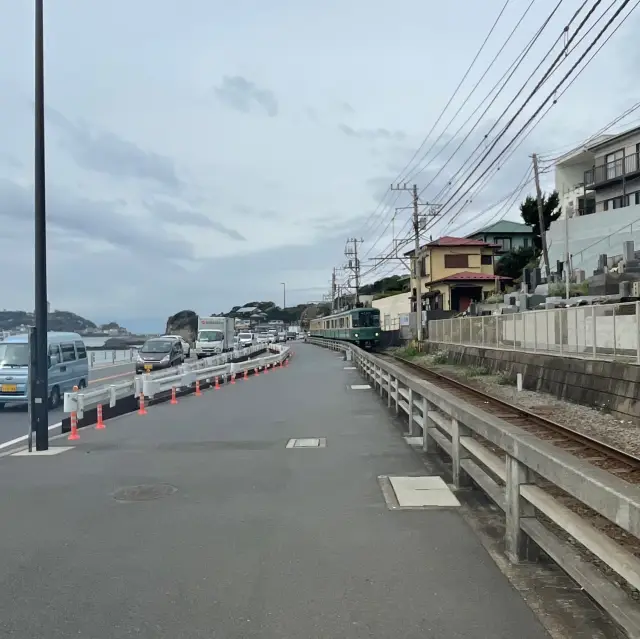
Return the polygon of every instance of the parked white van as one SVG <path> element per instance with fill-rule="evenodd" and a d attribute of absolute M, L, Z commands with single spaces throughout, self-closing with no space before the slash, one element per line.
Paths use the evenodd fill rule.
<path fill-rule="evenodd" d="M 81 336 L 77 333 L 52 331 L 47 334 L 48 348 L 48 390 L 51 409 L 58 407 L 65 392 L 72 392 L 74 385 L 81 389 L 87 386 L 89 375 L 89 367 L 86 348 Z M 29 356 L 28 333 L 8 337 L 0 343 L 0 409 L 9 404 L 23 404 L 28 402 L 28 388 Z"/>

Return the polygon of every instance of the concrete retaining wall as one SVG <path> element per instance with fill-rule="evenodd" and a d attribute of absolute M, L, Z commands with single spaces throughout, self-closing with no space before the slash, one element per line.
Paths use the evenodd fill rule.
<path fill-rule="evenodd" d="M 577 403 L 604 409 L 622 418 L 640 419 L 640 366 L 610 361 L 601 361 L 468 346 L 423 342 L 422 351 L 433 353 L 438 351 L 447 353 L 449 363 L 487 368 L 493 373 L 504 373 L 515 379 L 517 373 L 522 373 L 524 389 L 550 393 L 556 397 Z"/>

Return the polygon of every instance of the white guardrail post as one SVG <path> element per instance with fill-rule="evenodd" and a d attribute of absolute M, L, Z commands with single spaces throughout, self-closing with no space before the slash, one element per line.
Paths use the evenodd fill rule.
<path fill-rule="evenodd" d="M 430 454 L 438 447 L 451 458 L 453 483 L 459 489 L 473 484 L 486 493 L 505 514 L 505 553 L 512 562 L 535 560 L 541 549 L 586 591 L 630 636 L 640 637 L 640 611 L 631 593 L 640 589 L 640 559 L 631 551 L 640 538 L 640 486 L 628 482 L 491 414 L 484 412 L 396 364 L 355 346 L 317 338 L 308 338 L 309 343 L 332 349 L 351 350 L 360 373 L 392 395 L 398 409 L 407 414 L 409 436 L 422 436 Z M 611 523 L 608 527 L 593 524 L 594 513 Z M 582 546 L 591 555 L 575 551 Z M 537 518 L 538 511 L 547 519 Z M 619 585 L 626 581 L 627 589 Z"/>
<path fill-rule="evenodd" d="M 149 399 L 175 388 L 179 389 L 193 387 L 197 381 L 212 380 L 217 376 L 228 381 L 232 372 L 243 375 L 245 370 L 252 372 L 257 368 L 261 370 L 268 365 L 274 365 L 289 357 L 291 347 L 277 344 L 255 345 L 229 353 L 201 359 L 192 363 L 184 364 L 177 368 L 148 373 L 140 376 L 132 374 L 131 378 L 118 383 L 93 389 L 85 389 L 81 391 L 64 393 L 63 408 L 65 413 L 76 413 L 80 420 L 86 411 L 108 403 L 111 408 L 115 407 L 118 401 L 127 397 L 143 395 Z M 229 362 L 233 358 L 243 358 L 249 358 L 242 362 Z M 267 351 L 265 355 L 256 359 L 250 356 Z"/>

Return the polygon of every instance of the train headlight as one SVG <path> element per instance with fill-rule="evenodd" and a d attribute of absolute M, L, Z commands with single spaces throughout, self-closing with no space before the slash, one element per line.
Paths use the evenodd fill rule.
<path fill-rule="evenodd" d="M 354 336 L 355 337 L 357 338 L 358 337 L 358 333 L 355 333 Z"/>
<path fill-rule="evenodd" d="M 375 334 L 376 337 L 380 335 L 379 334 L 377 331 Z"/>

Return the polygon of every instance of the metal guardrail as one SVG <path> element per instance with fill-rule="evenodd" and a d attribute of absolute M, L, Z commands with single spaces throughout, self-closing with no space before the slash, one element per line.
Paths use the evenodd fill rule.
<path fill-rule="evenodd" d="M 505 552 L 512 563 L 535 558 L 537 547 L 542 549 L 596 601 L 632 637 L 640 637 L 640 609 L 637 603 L 596 564 L 574 550 L 576 544 L 584 548 L 634 589 L 640 589 L 640 559 L 613 538 L 591 524 L 595 516 L 587 511 L 577 514 L 549 492 L 533 482 L 537 476 L 542 478 L 607 520 L 606 527 L 618 527 L 636 539 L 640 536 L 640 487 L 625 481 L 499 418 L 481 411 L 433 384 L 410 374 L 404 369 L 352 345 L 309 337 L 309 342 L 335 350 L 348 351 L 357 368 L 387 400 L 388 407 L 408 415 L 409 435 L 421 437 L 423 452 L 430 453 L 439 448 L 450 457 L 454 488 L 461 489 L 475 482 L 505 513 Z M 564 532 L 558 534 L 540 518 L 541 514 Z M 504 454 L 504 460 L 497 454 L 497 450 Z"/>
<path fill-rule="evenodd" d="M 151 399 L 158 395 L 173 389 L 179 390 L 193 386 L 198 381 L 211 380 L 217 376 L 223 381 L 228 381 L 233 375 L 244 374 L 245 371 L 260 370 L 281 362 L 289 356 L 290 347 L 271 343 L 267 348 L 272 354 L 239 362 L 229 362 L 231 358 L 249 357 L 254 354 L 264 352 L 264 345 L 253 345 L 247 348 L 200 360 L 174 368 L 132 377 L 127 380 L 111 385 L 64 394 L 64 413 L 76 413 L 78 419 L 82 419 L 84 412 L 100 405 L 115 407 L 118 401 L 124 398 L 143 395 L 147 398 Z"/>

